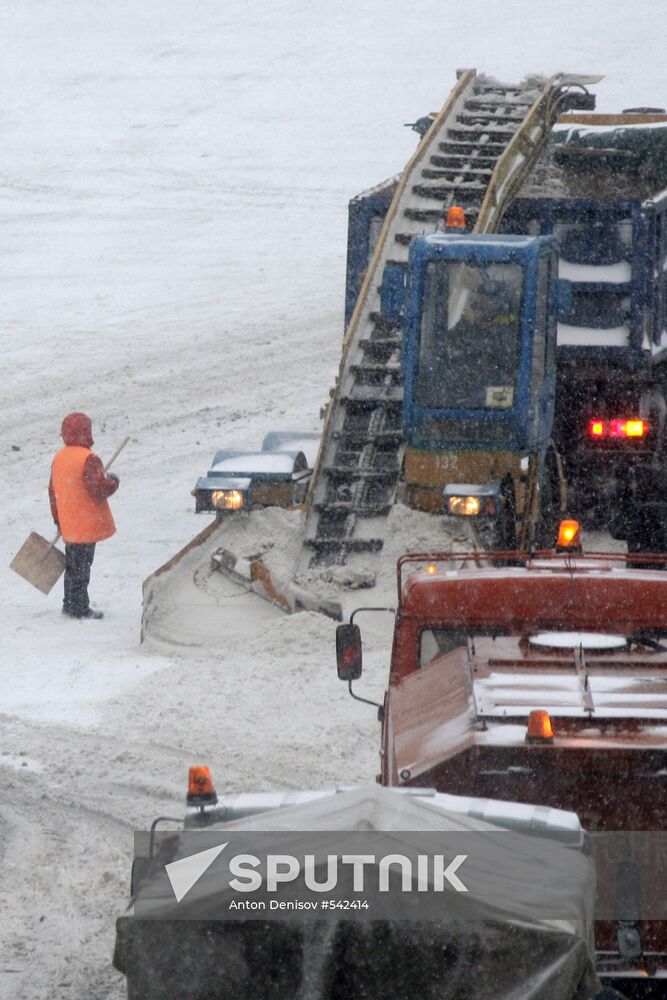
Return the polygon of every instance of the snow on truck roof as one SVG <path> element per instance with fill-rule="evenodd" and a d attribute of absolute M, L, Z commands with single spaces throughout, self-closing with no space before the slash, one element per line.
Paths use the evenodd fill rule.
<path fill-rule="evenodd" d="M 459 631 L 412 628 L 404 621 L 403 635 L 398 638 L 386 709 L 389 718 L 395 767 L 398 773 L 408 772 L 413 779 L 475 748 L 526 748 L 527 729 L 532 711 L 547 712 L 554 725 L 548 743 L 555 751 L 584 752 L 595 747 L 627 751 L 663 749 L 667 746 L 667 650 L 661 643 L 639 637 L 614 649 L 542 648 L 532 646 L 532 636 L 509 635 L 501 629 L 474 634 L 474 641 Z M 400 657 L 412 661 L 411 669 L 401 671 Z M 438 786 L 438 779 L 431 774 L 426 780 Z"/>
<path fill-rule="evenodd" d="M 504 234 L 484 234 L 484 241 L 498 247 L 506 247 L 510 249 L 522 249 L 532 246 L 535 242 L 537 236 L 531 236 Z M 460 246 L 470 243 L 477 246 L 480 238 L 479 234 L 469 233 L 458 233 L 454 234 L 441 232 L 431 233 L 422 237 L 431 243 L 451 244 L 455 246 Z"/>
<path fill-rule="evenodd" d="M 260 473 L 283 474 L 290 476 L 296 472 L 305 470 L 308 466 L 305 457 L 301 451 L 281 452 L 251 452 L 245 453 L 239 452 L 221 451 L 216 454 L 209 473 L 231 475 Z"/>
<path fill-rule="evenodd" d="M 565 133 L 569 137 L 574 135 L 580 138 L 584 138 L 589 135 L 612 134 L 615 138 L 630 129 L 633 134 L 644 130 L 667 129 L 667 114 L 661 113 L 653 114 L 635 114 L 601 115 L 571 114 L 562 116 L 552 131 L 556 133 Z"/>
<path fill-rule="evenodd" d="M 616 666 L 612 651 L 599 650 L 582 659 L 563 650 L 560 656 L 526 659 L 525 666 L 521 665 L 511 640 L 487 641 L 471 659 L 472 687 L 477 719 L 495 719 L 526 718 L 534 708 L 546 709 L 552 717 L 589 720 L 614 719 L 657 720 L 667 723 L 667 691 L 664 686 L 667 667 L 663 654 L 654 662 L 652 653 L 636 654 L 621 657 L 623 671 Z M 499 646 L 492 657 L 485 645 Z"/>

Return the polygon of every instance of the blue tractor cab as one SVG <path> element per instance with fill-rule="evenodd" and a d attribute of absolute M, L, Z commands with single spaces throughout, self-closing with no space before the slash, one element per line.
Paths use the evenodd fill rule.
<path fill-rule="evenodd" d="M 556 377 L 556 322 L 559 295 L 556 244 L 551 236 L 460 235 L 434 234 L 415 238 L 410 248 L 403 356 L 405 385 L 403 418 L 405 437 L 410 448 L 444 451 L 499 451 L 536 453 L 545 448 L 552 433 Z"/>

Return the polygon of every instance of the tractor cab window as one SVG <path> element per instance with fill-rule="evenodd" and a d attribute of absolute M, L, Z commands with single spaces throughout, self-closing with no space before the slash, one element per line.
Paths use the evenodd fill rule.
<path fill-rule="evenodd" d="M 514 405 L 520 341 L 520 318 L 523 282 L 523 273 L 520 264 L 438 260 L 428 262 L 425 270 L 420 344 L 416 391 L 417 405 L 433 408 L 475 409 L 509 409 Z"/>

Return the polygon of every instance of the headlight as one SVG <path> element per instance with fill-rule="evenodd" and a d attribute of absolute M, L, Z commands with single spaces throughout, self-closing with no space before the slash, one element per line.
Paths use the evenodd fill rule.
<path fill-rule="evenodd" d="M 496 517 L 500 504 L 499 489 L 496 484 L 480 484 L 452 483 L 445 486 L 443 490 L 444 506 L 445 513 L 453 516 L 466 517 L 475 517 L 479 516 Z"/>
<path fill-rule="evenodd" d="M 219 490 L 211 492 L 211 500 L 213 507 L 219 510 L 241 510 L 244 504 L 244 495 L 241 491 L 235 490 Z"/>
<path fill-rule="evenodd" d="M 451 496 L 447 498 L 449 514 L 459 516 L 477 516 L 481 510 L 481 502 L 480 497 L 469 495 L 467 496 Z"/>

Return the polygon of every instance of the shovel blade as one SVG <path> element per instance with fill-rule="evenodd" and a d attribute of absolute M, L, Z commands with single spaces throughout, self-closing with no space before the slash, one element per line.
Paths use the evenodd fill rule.
<path fill-rule="evenodd" d="M 64 571 L 66 558 L 64 553 L 37 533 L 32 531 L 10 564 L 10 568 L 20 575 L 36 588 L 45 594 L 49 593 Z"/>

